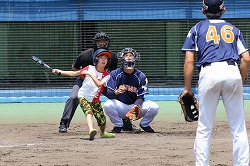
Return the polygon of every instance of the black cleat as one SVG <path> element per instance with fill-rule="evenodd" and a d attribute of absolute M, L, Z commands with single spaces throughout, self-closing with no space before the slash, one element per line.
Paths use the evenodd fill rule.
<path fill-rule="evenodd" d="M 114 127 L 111 131 L 111 133 L 120 133 L 122 129 L 122 127 Z"/>
<path fill-rule="evenodd" d="M 151 126 L 143 127 L 140 125 L 140 126 L 145 132 L 154 133 L 155 132 L 154 129 L 151 128 Z"/>
<path fill-rule="evenodd" d="M 136 127 L 136 126 L 132 124 L 130 120 L 123 119 L 123 122 L 124 124 L 122 128 L 123 131 L 132 131 L 133 133 L 137 133 L 141 132 L 141 129 Z"/>
<path fill-rule="evenodd" d="M 62 124 L 59 126 L 59 132 L 62 133 L 66 133 L 67 132 L 67 128 L 66 125 Z"/>

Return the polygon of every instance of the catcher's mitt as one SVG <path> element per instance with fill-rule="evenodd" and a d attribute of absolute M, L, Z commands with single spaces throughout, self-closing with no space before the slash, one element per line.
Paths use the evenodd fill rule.
<path fill-rule="evenodd" d="M 127 117 L 132 120 L 134 121 L 139 119 L 142 118 L 142 112 L 139 106 L 135 105 L 137 106 L 132 107 L 127 113 L 126 116 Z"/>
<path fill-rule="evenodd" d="M 194 95 L 186 94 L 181 93 L 178 98 L 178 102 L 180 103 L 182 110 L 182 111 L 184 114 L 185 121 L 190 122 L 197 121 L 198 119 L 199 113 L 199 109 L 197 101 Z"/>

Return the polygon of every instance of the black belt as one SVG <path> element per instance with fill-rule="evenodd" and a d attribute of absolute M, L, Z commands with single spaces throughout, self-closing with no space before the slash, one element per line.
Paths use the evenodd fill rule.
<path fill-rule="evenodd" d="M 229 65 L 231 65 L 235 66 L 235 62 L 231 61 L 227 61 L 228 66 Z M 207 66 L 211 66 L 211 63 L 204 63 L 202 66 L 203 68 Z"/>

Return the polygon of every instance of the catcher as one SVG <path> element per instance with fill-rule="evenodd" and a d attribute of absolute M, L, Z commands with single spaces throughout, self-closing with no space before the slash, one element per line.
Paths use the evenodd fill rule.
<path fill-rule="evenodd" d="M 123 128 L 124 123 L 124 119 L 128 121 L 133 120 L 137 120 L 142 117 L 140 122 L 140 126 L 145 132 L 149 132 L 151 133 L 155 132 L 153 128 L 150 125 L 154 118 L 158 114 L 159 106 L 155 102 L 144 99 L 144 95 L 148 93 L 148 82 L 145 74 L 134 67 L 136 62 L 140 59 L 140 54 L 131 48 L 126 48 L 116 55 L 121 61 L 122 67 L 112 71 L 110 74 L 110 78 L 107 84 L 107 96 L 109 99 L 104 104 L 104 111 L 114 125 L 112 133 L 120 133 Z"/>
<path fill-rule="evenodd" d="M 182 92 L 179 96 L 178 101 L 180 103 L 182 111 L 184 115 L 185 121 L 190 122 L 197 121 L 198 119 L 199 113 L 199 109 L 198 104 L 196 98 L 193 93 L 190 94 L 186 91 Z"/>

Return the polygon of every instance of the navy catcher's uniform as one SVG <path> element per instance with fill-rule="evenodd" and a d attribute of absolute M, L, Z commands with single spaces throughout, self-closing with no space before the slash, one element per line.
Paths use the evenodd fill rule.
<path fill-rule="evenodd" d="M 133 106 L 138 104 L 137 101 L 141 99 L 142 104 L 140 102 L 142 113 L 143 113 L 143 117 L 139 125 L 147 132 L 145 129 L 146 127 L 150 127 L 151 130 L 148 130 L 148 132 L 153 132 L 150 125 L 154 118 L 157 114 L 159 110 L 159 106 L 155 102 L 151 101 L 144 101 L 144 95 L 148 93 L 148 82 L 145 74 L 135 68 L 133 73 L 129 74 L 124 72 L 123 68 L 118 68 L 110 73 L 110 78 L 107 84 L 108 92 L 108 96 L 109 100 L 104 103 L 104 111 L 114 125 L 114 128 L 123 128 L 123 120 L 121 119 L 126 119 L 126 114 Z M 114 95 L 114 93 L 121 85 L 125 87 L 125 92 L 118 95 Z M 122 62 L 124 65 L 123 61 Z"/>
<path fill-rule="evenodd" d="M 242 58 L 249 59 L 249 55 L 247 47 L 240 30 L 233 25 L 218 18 L 216 19 L 207 19 L 200 22 L 193 26 L 189 32 L 182 48 L 182 51 L 186 53 L 186 57 L 184 66 L 185 88 L 186 92 L 191 92 L 192 67 L 188 64 L 193 64 L 193 57 L 197 51 L 198 61 L 196 65 L 200 71 L 198 84 L 199 116 L 198 124 L 194 146 L 196 166 L 209 166 L 210 144 L 210 139 L 217 106 L 221 96 L 225 107 L 228 120 L 233 141 L 233 161 L 235 166 L 247 166 L 249 163 L 249 146 L 244 117 L 243 94 L 242 82 L 244 82 L 246 74 L 241 74 L 236 63 L 240 58 L 239 54 L 244 57 Z M 224 12 L 224 3 L 219 0 L 205 0 L 203 10 L 204 14 L 208 12 L 216 13 L 214 6 L 218 6 L 218 12 Z M 248 71 L 248 67 L 244 68 Z"/>

